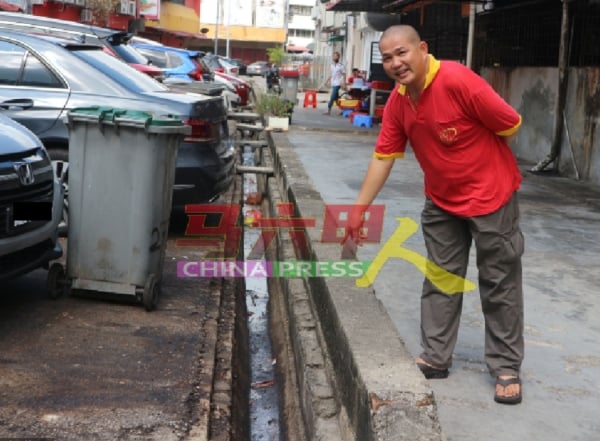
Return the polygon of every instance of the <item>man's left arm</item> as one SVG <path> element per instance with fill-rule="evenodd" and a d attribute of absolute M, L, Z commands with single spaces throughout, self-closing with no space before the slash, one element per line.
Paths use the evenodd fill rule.
<path fill-rule="evenodd" d="M 518 112 L 509 104 L 482 78 L 480 78 L 481 84 L 477 91 L 472 94 L 470 102 L 473 110 L 482 123 L 498 136 L 503 137 L 508 144 L 514 139 L 522 123 L 522 119 Z"/>

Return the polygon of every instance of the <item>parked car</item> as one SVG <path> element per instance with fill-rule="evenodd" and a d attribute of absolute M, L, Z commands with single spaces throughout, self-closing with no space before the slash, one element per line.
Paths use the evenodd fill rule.
<path fill-rule="evenodd" d="M 237 94 L 237 98 L 228 94 L 229 103 L 235 106 L 248 104 L 250 92 L 250 85 L 246 82 L 238 78 L 219 71 L 214 71 L 206 61 L 206 55 L 202 52 L 189 50 L 154 44 L 142 44 L 134 43 L 130 45 L 154 62 L 154 64 L 164 68 L 164 73 L 170 79 L 167 84 L 178 84 L 172 79 L 176 78 L 182 81 L 190 81 L 190 79 L 208 81 L 213 80 L 218 82 L 224 86 L 228 91 Z M 200 71 L 204 75 L 198 75 Z"/>
<path fill-rule="evenodd" d="M 131 43 L 131 48 L 152 62 L 153 65 L 162 69 L 165 76 L 170 77 L 177 77 L 199 81 L 214 81 L 214 75 L 211 69 L 203 58 L 204 53 L 202 52 L 153 44 L 147 44 Z"/>
<path fill-rule="evenodd" d="M 40 33 L 68 38 L 75 38 L 84 43 L 92 43 L 103 45 L 109 53 L 124 61 L 136 69 L 158 80 L 163 79 L 163 73 L 161 69 L 151 65 L 150 61 L 141 54 L 129 47 L 127 43 L 134 35 L 129 33 L 70 21 L 19 13 L 0 12 L 0 28 L 31 33 Z"/>
<path fill-rule="evenodd" d="M 219 77 L 215 77 L 215 81 L 211 82 L 197 81 L 186 79 L 182 77 L 167 77 L 162 82 L 172 90 L 177 91 L 197 93 L 214 96 L 215 95 L 214 90 L 218 88 L 219 92 L 218 95 L 222 96 L 228 110 L 231 110 L 238 106 L 241 99 L 232 83 Z"/>
<path fill-rule="evenodd" d="M 210 66 L 213 71 L 218 72 L 225 73 L 229 75 L 235 76 L 239 75 L 239 71 L 238 67 L 230 63 L 221 57 L 213 54 L 207 53 L 204 57 L 206 63 Z"/>
<path fill-rule="evenodd" d="M 221 72 L 216 71 L 215 74 L 215 78 L 219 78 L 223 79 L 232 83 L 238 95 L 240 96 L 239 105 L 246 106 L 249 102 L 251 90 L 251 85 L 247 82 L 237 77 Z"/>
<path fill-rule="evenodd" d="M 61 185 L 53 170 L 50 158 L 40 139 L 25 127 L 0 113 L 0 280 L 15 277 L 47 265 L 51 261 L 62 256 L 62 249 L 58 241 L 58 228 L 61 218 L 63 203 L 63 193 Z M 56 276 L 57 267 L 53 267 L 52 274 Z"/>
<path fill-rule="evenodd" d="M 233 65 L 238 67 L 238 71 L 239 75 L 246 75 L 247 73 L 247 66 L 243 61 L 239 59 L 235 59 L 224 57 L 221 56 L 222 59 L 227 62 Z"/>
<path fill-rule="evenodd" d="M 104 52 L 102 47 L 56 38 L 0 30 L 0 93 L 0 109 L 7 115 L 27 126 L 42 139 L 59 172 L 68 173 L 68 130 L 65 123 L 66 115 L 71 108 L 94 105 L 145 111 L 158 115 L 176 115 L 191 127 L 192 133 L 179 144 L 173 201 L 174 206 L 211 201 L 228 188 L 234 177 L 234 151 L 228 130 L 226 109 L 222 97 L 211 97 L 183 92 L 175 93 L 163 85 Z"/>
<path fill-rule="evenodd" d="M 265 61 L 255 61 L 247 66 L 247 71 L 246 71 L 248 76 L 264 76 L 270 67 L 269 63 Z"/>

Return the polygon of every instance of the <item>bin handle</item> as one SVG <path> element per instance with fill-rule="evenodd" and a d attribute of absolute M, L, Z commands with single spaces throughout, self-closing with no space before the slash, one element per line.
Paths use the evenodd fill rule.
<path fill-rule="evenodd" d="M 130 123 L 135 124 L 136 127 L 140 127 L 142 123 L 146 130 L 152 125 L 153 119 L 153 115 L 147 112 L 143 111 L 128 111 L 118 111 L 114 113 L 113 120 L 115 126 L 120 125 L 117 123 Z M 128 115 L 132 115 L 132 113 L 136 115 L 136 119 L 128 118 Z"/>

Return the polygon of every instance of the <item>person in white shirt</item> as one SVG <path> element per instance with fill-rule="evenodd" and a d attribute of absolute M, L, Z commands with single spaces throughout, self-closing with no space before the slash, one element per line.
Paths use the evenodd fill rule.
<path fill-rule="evenodd" d="M 340 53 L 336 51 L 333 54 L 333 60 L 331 66 L 331 73 L 327 79 L 325 80 L 324 85 L 331 81 L 331 93 L 330 98 L 328 104 L 328 110 L 323 114 L 330 115 L 333 104 L 337 102 L 339 98 L 339 93 L 341 88 L 345 89 L 346 85 L 346 76 L 345 69 L 344 65 L 340 61 Z"/>

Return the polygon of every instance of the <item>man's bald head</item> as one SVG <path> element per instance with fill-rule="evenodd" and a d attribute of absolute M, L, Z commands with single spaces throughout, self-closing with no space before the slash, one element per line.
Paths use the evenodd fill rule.
<path fill-rule="evenodd" d="M 410 93 L 417 96 L 424 86 L 428 67 L 428 47 L 426 42 L 422 41 L 417 31 L 412 26 L 406 25 L 395 25 L 388 28 L 383 34 L 379 42 L 379 47 L 382 59 L 383 68 L 387 75 L 395 81 L 408 87 Z"/>
<path fill-rule="evenodd" d="M 418 45 L 421 40 L 420 36 L 416 30 L 416 29 L 409 25 L 393 25 L 384 31 L 380 39 L 380 42 L 388 38 L 393 37 L 402 37 L 406 41 L 411 44 Z"/>

